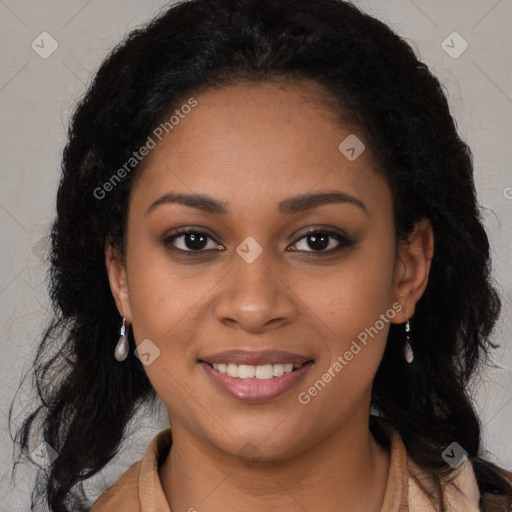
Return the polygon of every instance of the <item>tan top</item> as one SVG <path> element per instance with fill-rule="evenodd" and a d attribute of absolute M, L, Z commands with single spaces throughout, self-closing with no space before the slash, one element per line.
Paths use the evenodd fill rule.
<path fill-rule="evenodd" d="M 164 460 L 171 444 L 171 429 L 167 428 L 155 436 L 149 445 L 143 459 L 135 463 L 126 470 L 113 486 L 107 489 L 95 502 L 89 512 L 171 512 L 161 485 L 158 472 L 159 460 Z M 424 474 L 407 456 L 405 447 L 398 431 L 387 422 L 379 421 L 390 442 L 390 465 L 383 504 L 381 512 L 437 512 L 421 490 L 412 477 L 413 473 L 419 478 L 425 478 Z M 457 469 L 454 482 L 456 486 L 447 486 L 446 491 L 449 512 L 480 512 L 479 503 L 480 494 L 471 462 L 466 459 Z M 491 510 L 510 512 L 510 502 L 506 505 L 503 497 L 498 499 L 500 508 L 494 508 Z"/>

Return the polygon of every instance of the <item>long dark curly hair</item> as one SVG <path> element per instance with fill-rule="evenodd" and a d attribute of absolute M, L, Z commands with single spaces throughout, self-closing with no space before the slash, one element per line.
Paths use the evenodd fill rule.
<path fill-rule="evenodd" d="M 88 510 L 81 483 L 100 471 L 118 452 L 127 424 L 140 404 L 154 400 L 156 394 L 137 357 L 118 364 L 113 353 L 119 335 L 120 319 L 108 282 L 103 254 L 107 241 L 123 251 L 128 200 L 132 183 L 143 164 L 136 165 L 102 200 L 96 191 L 143 146 L 151 132 L 192 95 L 210 87 L 222 87 L 246 81 L 311 80 L 323 85 L 344 122 L 360 130 L 393 194 L 396 241 L 406 239 L 417 221 L 426 217 L 434 228 L 435 248 L 428 285 L 412 320 L 415 361 L 410 366 L 402 360 L 403 338 L 401 326 L 391 325 L 385 354 L 374 381 L 372 405 L 398 428 L 411 458 L 432 475 L 438 489 L 430 497 L 444 510 L 442 484 L 453 473 L 440 455 L 447 446 L 456 440 L 474 461 L 479 460 L 480 424 L 467 391 L 470 379 L 493 347 L 489 337 L 500 312 L 500 300 L 490 276 L 490 249 L 476 197 L 471 150 L 459 136 L 440 82 L 416 56 L 410 46 L 387 26 L 343 0 L 186 0 L 171 6 L 146 25 L 129 33 L 104 61 L 72 116 L 62 162 L 62 173 L 57 198 L 57 214 L 51 232 L 50 294 L 55 316 L 43 336 L 35 359 L 33 375 L 41 405 L 23 420 L 14 437 L 21 457 L 27 457 L 30 437 L 39 422 L 44 440 L 59 453 L 47 472 L 40 472 L 32 497 L 32 505 L 45 498 L 53 512 Z M 130 348 L 136 348 L 130 333 Z"/>

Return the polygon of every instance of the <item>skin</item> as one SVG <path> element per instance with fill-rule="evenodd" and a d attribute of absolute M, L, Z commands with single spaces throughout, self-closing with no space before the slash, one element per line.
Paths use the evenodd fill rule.
<path fill-rule="evenodd" d="M 389 323 L 306 406 L 298 402 L 297 393 L 308 389 L 349 348 L 353 340 L 398 301 L 404 309 L 389 322 L 402 323 L 414 315 L 415 307 L 426 287 L 434 248 L 432 230 L 428 221 L 420 222 L 408 241 L 395 246 L 391 190 L 375 168 L 368 148 L 353 162 L 344 157 L 337 147 L 354 130 L 342 124 L 322 100 L 326 92 L 316 83 L 241 84 L 218 90 L 206 90 L 195 96 L 199 104 L 150 153 L 130 195 L 125 258 L 109 245 L 106 250 L 106 266 L 118 310 L 133 330 L 137 345 L 148 337 L 162 352 L 144 371 L 168 409 L 174 444 L 159 473 L 171 510 L 223 511 L 227 510 L 266 511 L 269 504 L 282 511 L 381 511 L 389 466 L 389 454 L 375 440 L 368 427 L 372 382 L 385 349 Z M 201 356 L 233 348 L 260 350 L 276 348 L 308 356 L 315 362 L 299 386 L 265 403 L 248 404 L 218 391 L 197 361 Z M 294 195 L 331 190 L 342 191 L 362 201 L 367 211 L 351 203 L 331 203 L 290 214 L 278 213 L 277 204 Z M 206 194 L 228 205 L 229 215 L 207 213 L 181 204 L 162 204 L 146 213 L 153 201 L 169 192 Z M 344 231 L 355 243 L 323 257 L 303 234 L 307 227 Z M 202 254 L 189 257 L 169 248 L 193 251 L 194 246 L 185 235 L 165 245 L 163 240 L 179 227 L 193 227 L 210 236 Z M 250 265 L 235 250 L 250 235 L 264 250 Z M 251 444 L 254 457 L 252 465 L 239 457 L 240 450 L 248 451 Z M 332 237 L 323 253 L 340 245 Z"/>

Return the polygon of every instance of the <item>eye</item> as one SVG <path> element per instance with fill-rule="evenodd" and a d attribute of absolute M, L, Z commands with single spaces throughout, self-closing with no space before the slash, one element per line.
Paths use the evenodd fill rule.
<path fill-rule="evenodd" d="M 220 245 L 213 240 L 207 233 L 188 228 L 179 228 L 175 234 L 167 237 L 163 241 L 165 246 L 171 245 L 170 249 L 174 251 L 186 253 L 194 253 L 206 252 L 202 249 L 212 250 L 210 249 L 224 249 Z"/>
<path fill-rule="evenodd" d="M 291 252 L 311 252 L 321 254 L 331 254 L 349 246 L 354 245 L 355 242 L 345 235 L 340 232 L 317 228 L 311 228 L 299 238 L 292 247 L 297 247 Z M 174 252 L 185 254 L 188 256 L 192 256 L 207 252 L 207 250 L 224 250 L 208 233 L 190 228 L 178 228 L 174 234 L 166 237 L 163 241 L 164 245 Z"/>
<path fill-rule="evenodd" d="M 330 254 L 355 244 L 355 242 L 345 235 L 338 232 L 316 228 L 309 229 L 294 245 L 298 248 L 291 250 L 295 251 L 314 252 L 322 254 Z M 313 250 L 307 250 L 308 247 Z"/>

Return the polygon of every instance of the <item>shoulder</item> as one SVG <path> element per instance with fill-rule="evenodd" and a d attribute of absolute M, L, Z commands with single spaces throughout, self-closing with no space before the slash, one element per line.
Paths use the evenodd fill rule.
<path fill-rule="evenodd" d="M 119 511 L 128 512 L 140 512 L 140 502 L 138 498 L 138 480 L 142 461 L 138 461 L 130 466 L 112 486 L 105 490 L 95 502 L 89 512 L 115 512 Z"/>
<path fill-rule="evenodd" d="M 512 473 L 496 465 L 477 457 L 466 459 L 449 475 L 448 480 L 436 482 L 431 473 L 418 465 L 408 454 L 398 429 L 390 422 L 383 419 L 372 417 L 372 431 L 378 440 L 390 451 L 391 459 L 390 474 L 399 484 L 390 482 L 388 486 L 389 493 L 392 489 L 395 495 L 392 510 L 415 512 L 421 512 L 437 510 L 429 496 L 438 496 L 438 485 L 441 484 L 447 507 L 448 512 L 472 511 L 489 512 L 512 512 Z"/>
<path fill-rule="evenodd" d="M 482 510 L 492 512 L 496 511 L 499 512 L 503 511 L 508 512 L 512 511 L 512 472 L 498 466 L 492 463 L 476 457 L 472 462 L 481 495 L 481 502 Z"/>
<path fill-rule="evenodd" d="M 141 512 L 145 511 L 160 512 L 170 512 L 159 478 L 159 466 L 166 456 L 172 443 L 172 436 L 171 429 L 167 428 L 156 435 L 152 440 L 146 450 L 144 457 L 130 466 L 111 487 L 105 490 L 95 502 L 89 512 Z"/>
<path fill-rule="evenodd" d="M 471 463 L 467 458 L 450 474 L 447 480 L 436 480 L 431 473 L 418 465 L 414 460 L 408 457 L 410 510 L 413 512 L 427 510 L 436 510 L 433 505 L 431 495 L 437 503 L 439 491 L 442 490 L 443 498 L 447 511 L 451 512 L 480 511 L 480 492 L 477 480 Z M 441 488 L 437 487 L 441 484 Z"/>
<path fill-rule="evenodd" d="M 448 511 L 454 512 L 471 510 L 485 512 L 512 512 L 512 473 L 491 463 L 478 458 L 465 460 L 454 472 L 449 482 L 442 485 Z M 421 503 L 425 508 L 427 503 L 426 495 L 421 491 L 420 487 L 432 491 L 430 478 L 413 461 L 408 460 L 410 471 L 416 477 L 409 481 L 409 492 L 416 497 L 417 503 Z M 430 510 L 421 507 L 417 510 Z M 417 509 L 411 506 L 413 512 Z M 416 482 L 420 483 L 419 487 Z"/>

